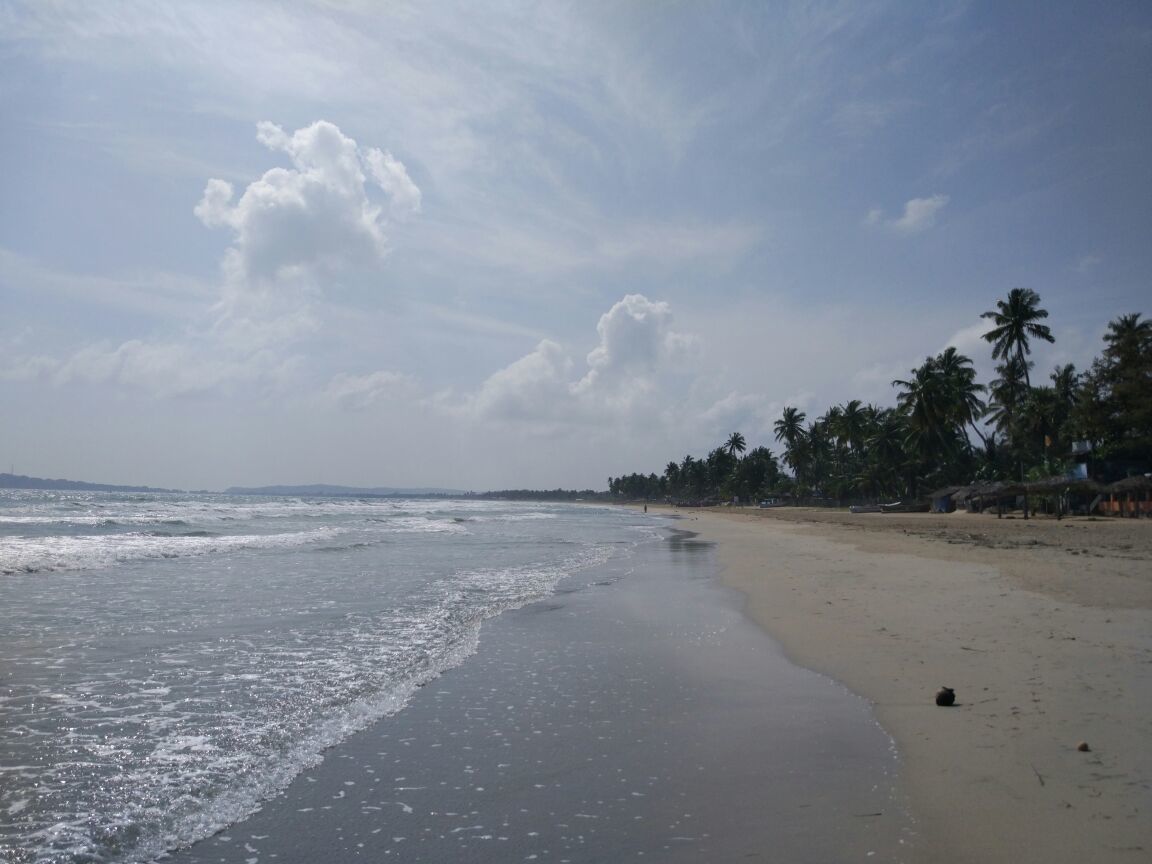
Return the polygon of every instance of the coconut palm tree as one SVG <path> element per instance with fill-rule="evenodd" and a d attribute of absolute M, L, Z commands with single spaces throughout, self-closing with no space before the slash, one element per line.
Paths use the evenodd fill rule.
<path fill-rule="evenodd" d="M 1110 322 L 1103 340 L 1108 344 L 1105 353 L 1110 359 L 1121 362 L 1132 359 L 1152 343 L 1152 320 L 1141 321 L 1141 313 L 1125 314 Z"/>
<path fill-rule="evenodd" d="M 868 416 L 860 400 L 853 399 L 846 403 L 840 411 L 840 434 L 853 452 L 859 452 L 863 445 L 865 431 L 868 420 Z"/>
<path fill-rule="evenodd" d="M 901 388 L 897 395 L 897 404 L 908 420 L 907 431 L 908 435 L 907 442 L 925 461 L 930 461 L 947 448 L 951 426 L 947 388 L 936 367 L 931 356 L 921 366 L 913 369 L 910 379 L 895 379 L 892 385 Z"/>
<path fill-rule="evenodd" d="M 1014 355 L 996 369 L 1000 377 L 992 381 L 988 387 L 991 398 L 987 414 L 997 431 L 1010 436 L 1015 417 L 1026 400 L 1029 389 L 1026 380 L 1027 362 Z"/>
<path fill-rule="evenodd" d="M 938 372 L 942 377 L 950 406 L 949 411 L 952 420 L 962 432 L 965 427 L 970 427 L 977 435 L 987 450 L 988 439 L 977 425 L 977 421 L 985 415 L 987 407 L 981 396 L 988 389 L 983 385 L 976 383 L 976 373 L 971 359 L 957 351 L 955 347 L 950 346 L 936 358 L 935 363 Z"/>
<path fill-rule="evenodd" d="M 1071 406 L 1075 400 L 1075 392 L 1079 382 L 1079 377 L 1073 364 L 1069 363 L 1062 366 L 1056 366 L 1050 377 L 1053 384 L 1053 388 L 1063 404 Z"/>
<path fill-rule="evenodd" d="M 1025 288 L 1012 288 L 1006 300 L 997 301 L 997 309 L 982 313 L 980 317 L 992 320 L 995 327 L 983 335 L 984 339 L 993 345 L 993 359 L 1008 359 L 1015 356 L 1023 366 L 1025 383 L 1031 387 L 1025 356 L 1030 353 L 1029 338 L 1040 339 L 1051 343 L 1055 341 L 1048 326 L 1036 322 L 1048 317 L 1048 312 L 1039 307 L 1040 297 L 1034 290 Z"/>
<path fill-rule="evenodd" d="M 1104 339 L 1107 346 L 1083 378 L 1078 394 L 1080 400 L 1078 425 L 1088 437 L 1101 442 L 1101 453 L 1109 458 L 1152 461 L 1152 321 L 1142 320 L 1139 313 L 1123 315 L 1109 323 Z"/>
<path fill-rule="evenodd" d="M 740 432 L 735 432 L 730 435 L 725 444 L 724 447 L 730 455 L 734 457 L 738 454 L 743 454 L 746 449 L 746 442 L 744 437 Z"/>
<path fill-rule="evenodd" d="M 793 407 L 786 406 L 783 410 L 781 418 L 774 425 L 776 441 L 783 441 L 785 445 L 783 458 L 799 481 L 803 469 L 806 465 L 805 431 L 804 424 L 806 414 Z"/>
<path fill-rule="evenodd" d="M 826 426 L 820 421 L 813 422 L 797 436 L 793 444 L 786 449 L 785 459 L 793 470 L 798 486 L 809 494 L 817 494 L 822 491 L 830 475 L 830 469 L 833 457 L 833 447 L 830 434 Z"/>
<path fill-rule="evenodd" d="M 743 494 L 749 498 L 762 491 L 770 491 L 779 481 L 779 466 L 776 458 L 768 448 L 762 446 L 752 449 L 740 462 L 736 470 L 736 478 L 743 488 Z"/>
<path fill-rule="evenodd" d="M 904 417 L 894 409 L 884 409 L 878 412 L 873 430 L 866 442 L 870 462 L 874 463 L 885 480 L 882 484 L 884 491 L 895 491 L 894 477 L 902 476 L 907 458 L 905 445 L 906 435 L 906 422 Z"/>
<path fill-rule="evenodd" d="M 804 422 L 806 418 L 806 414 L 798 409 L 786 406 L 783 410 L 781 418 L 774 425 L 776 441 L 784 441 L 787 446 L 792 447 L 804 433 Z"/>

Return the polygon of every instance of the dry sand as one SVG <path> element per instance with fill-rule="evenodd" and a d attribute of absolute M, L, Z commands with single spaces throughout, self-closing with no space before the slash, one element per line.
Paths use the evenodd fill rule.
<path fill-rule="evenodd" d="M 865 514 L 801 509 L 727 510 L 678 511 L 704 539 L 717 541 L 725 581 L 747 595 L 747 612 L 781 642 L 794 661 L 840 680 L 873 703 L 879 720 L 897 741 L 917 835 L 912 860 L 923 862 L 1152 862 L 1152 520 L 998 519 L 993 515 Z M 940 709 L 932 698 L 941 684 L 956 688 L 957 706 Z"/>

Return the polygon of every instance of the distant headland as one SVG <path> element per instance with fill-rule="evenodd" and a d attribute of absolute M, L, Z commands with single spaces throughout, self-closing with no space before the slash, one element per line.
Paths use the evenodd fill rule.
<path fill-rule="evenodd" d="M 0 488 L 70 491 L 121 492 L 156 493 L 181 492 L 182 490 L 142 486 L 103 484 L 64 479 L 50 479 L 5 473 L 0 473 Z"/>

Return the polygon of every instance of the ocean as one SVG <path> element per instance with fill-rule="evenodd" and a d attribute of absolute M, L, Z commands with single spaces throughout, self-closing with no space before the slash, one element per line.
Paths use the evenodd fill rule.
<path fill-rule="evenodd" d="M 361 833 L 401 860 L 506 860 L 481 849 L 502 839 L 527 856 L 550 830 L 572 860 L 611 860 L 622 846 L 657 855 L 672 835 L 680 846 L 711 849 L 728 830 L 650 829 L 645 808 L 707 812 L 736 774 L 744 801 L 750 780 L 729 763 L 743 760 L 714 743 L 690 758 L 702 763 L 679 780 L 667 772 L 714 730 L 730 743 L 783 734 L 788 754 L 760 754 L 784 772 L 765 786 L 765 800 L 821 802 L 809 821 L 816 833 L 832 809 L 890 812 L 895 753 L 864 704 L 832 682 L 791 666 L 716 585 L 707 550 L 689 550 L 673 523 L 630 510 L 603 506 L 472 501 L 0 491 L 0 862 L 150 862 L 193 843 L 187 859 L 259 861 L 258 839 L 274 835 L 272 858 L 292 862 L 300 815 L 336 806 L 292 806 L 288 821 L 274 804 L 321 791 L 339 803 L 354 784 L 338 759 L 400 734 L 411 760 L 388 797 L 367 783 L 353 819 L 339 822 L 338 837 Z M 601 830 L 571 838 L 556 808 L 595 809 L 587 796 L 602 775 L 589 773 L 593 752 L 633 776 L 668 779 L 639 785 L 602 814 Z M 466 770 L 451 759 L 498 739 L 504 760 L 464 772 L 481 776 L 466 788 L 444 779 Z M 551 795 L 553 819 L 528 815 L 518 835 L 506 811 L 517 788 L 532 802 Z M 775 842 L 804 823 L 791 816 L 745 831 L 740 842 Z M 825 835 L 839 845 L 885 843 L 860 819 Z M 630 728 L 627 744 L 570 718 L 610 702 L 601 730 Z M 514 726 L 470 731 L 480 705 L 494 701 Z M 581 793 L 539 781 L 567 758 Z M 273 820 L 263 834 L 253 827 L 244 843 L 228 846 L 246 818 Z M 443 816 L 462 794 L 466 827 Z M 709 817 L 716 827 L 744 812 L 727 805 Z M 501 810 L 505 833 L 493 829 L 485 805 Z M 540 752 L 542 729 L 567 726 Z M 444 734 L 436 742 L 412 743 L 433 726 Z M 347 849 L 346 860 L 366 860 L 360 840 Z M 327 839 L 316 855 L 345 860 Z M 416 834 L 424 845 L 420 855 L 403 855 Z M 675 735 L 688 735 L 672 754 L 666 748 Z M 715 682 L 731 689 L 700 699 Z M 404 779 L 417 771 L 427 775 L 418 787 Z M 527 723 L 520 745 L 507 735 Z"/>

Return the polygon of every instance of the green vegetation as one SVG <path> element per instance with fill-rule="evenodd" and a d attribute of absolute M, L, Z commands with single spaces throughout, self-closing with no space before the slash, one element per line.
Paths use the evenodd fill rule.
<path fill-rule="evenodd" d="M 950 347 L 893 382 L 896 406 L 883 408 L 852 400 L 811 421 L 796 407 L 786 407 L 774 425 L 775 441 L 783 448 L 779 458 L 763 445 L 747 451 L 744 435 L 735 433 L 701 460 L 690 455 L 667 464 L 662 475 L 637 473 L 608 479 L 613 498 L 694 501 L 767 498 L 788 495 L 800 499 L 832 499 L 838 501 L 912 500 L 942 486 L 1058 475 L 1070 468 L 1072 441 L 1087 441 L 1104 480 L 1152 468 L 1152 323 L 1138 313 L 1123 315 L 1109 323 L 1102 352 L 1083 374 L 1070 365 L 1055 367 L 1044 384 L 1032 385 L 1031 340 L 1054 342 L 1039 295 L 1031 289 L 1015 288 L 983 316 L 992 323 L 984 337 L 992 347 L 997 377 L 985 385 L 977 382 L 972 360 Z"/>

